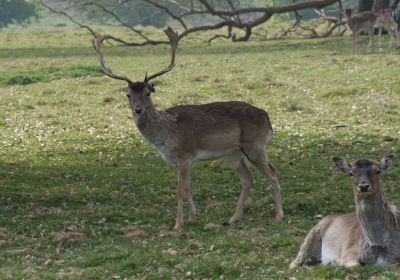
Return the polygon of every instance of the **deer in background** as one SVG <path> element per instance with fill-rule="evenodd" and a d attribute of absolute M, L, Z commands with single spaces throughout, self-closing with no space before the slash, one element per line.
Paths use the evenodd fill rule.
<path fill-rule="evenodd" d="M 100 49 L 103 41 L 112 38 L 111 36 L 102 36 L 95 39 L 95 47 L 102 71 L 106 75 L 112 78 L 125 81 L 128 85 L 125 89 L 137 128 L 148 141 L 157 148 L 163 159 L 177 167 L 178 178 L 177 187 L 177 214 L 174 229 L 180 229 L 183 225 L 183 202 L 186 197 L 189 205 L 189 223 L 195 222 L 196 210 L 192 197 L 190 185 L 190 171 L 191 165 L 194 161 L 221 158 L 225 158 L 229 160 L 235 172 L 239 176 L 242 187 L 241 192 L 234 214 L 229 220 L 229 224 L 233 224 L 240 219 L 252 184 L 252 176 L 245 162 L 245 157 L 267 177 L 271 180 L 273 186 L 276 221 L 280 221 L 283 217 L 283 212 L 281 204 L 280 187 L 276 171 L 269 161 L 265 150 L 267 141 L 273 132 L 267 112 L 244 102 L 218 102 L 200 105 L 183 105 L 173 107 L 160 111 L 155 108 L 150 96 L 155 91 L 155 87 L 151 80 L 168 72 L 173 69 L 175 62 L 175 55 L 179 39 L 178 34 L 169 27 L 165 32 L 169 39 L 171 46 L 171 60 L 169 65 L 162 70 L 150 76 L 145 75 L 144 81 L 132 81 L 126 77 L 112 73 L 106 66 Z"/>
<path fill-rule="evenodd" d="M 366 11 L 358 13 L 353 15 L 353 9 L 347 8 L 344 11 L 346 18 L 346 22 L 352 32 L 352 53 L 355 54 L 357 53 L 357 46 L 356 46 L 359 34 L 362 30 L 368 33 L 370 38 L 368 48 L 371 51 L 373 51 L 373 39 L 375 22 L 377 17 L 374 13 L 370 11 Z"/>
<path fill-rule="evenodd" d="M 389 32 L 391 36 L 389 46 L 391 49 L 393 40 L 396 40 L 397 44 L 397 48 L 400 48 L 400 40 L 398 32 L 398 25 L 394 17 L 394 12 L 392 9 L 388 8 L 382 8 L 376 3 L 379 1 L 374 1 L 374 6 L 373 4 L 372 10 L 376 15 L 377 16 L 375 24 L 379 31 L 378 33 L 378 37 L 379 47 L 381 50 L 381 36 L 383 28 L 384 28 Z"/>
<path fill-rule="evenodd" d="M 365 159 L 360 159 L 351 164 L 341 158 L 332 158 L 339 169 L 351 177 L 356 208 L 355 212 L 342 215 L 330 215 L 321 220 L 308 234 L 297 256 L 291 263 L 289 268 L 294 268 L 307 263 L 321 263 L 325 265 L 332 262 L 348 267 L 364 264 L 400 264 L 400 212 L 387 201 L 380 177 L 381 172 L 385 170 L 392 164 L 393 155 L 381 157 L 380 161 Z"/>

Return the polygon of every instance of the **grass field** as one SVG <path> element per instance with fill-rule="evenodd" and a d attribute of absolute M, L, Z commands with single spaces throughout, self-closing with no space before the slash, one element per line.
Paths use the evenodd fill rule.
<path fill-rule="evenodd" d="M 382 176 L 389 201 L 400 206 L 400 126 L 400 50 L 393 49 L 369 54 L 366 50 L 367 38 L 362 38 L 359 56 L 351 56 L 351 37 L 314 40 L 252 41 L 245 43 L 218 42 L 208 45 L 198 40 L 184 40 L 178 49 L 176 69 L 157 80 L 157 90 L 152 97 L 159 109 L 179 104 L 190 104 L 229 100 L 243 100 L 268 111 L 274 128 L 274 136 L 268 147 L 269 157 L 279 172 L 285 216 L 283 223 L 275 224 L 271 186 L 256 169 L 254 185 L 242 220 L 236 226 L 217 231 L 205 231 L 204 224 L 225 222 L 232 215 L 240 190 L 239 181 L 227 165 L 200 161 L 193 166 L 192 183 L 194 197 L 199 213 L 196 225 L 185 224 L 183 231 L 173 232 L 176 210 L 175 186 L 176 170 L 161 159 L 155 149 L 148 144 L 135 128 L 126 98 L 119 89 L 126 84 L 101 75 L 88 33 L 81 30 L 0 33 L 0 236 L 0 279 L 233 279 L 237 278 L 250 279 L 400 279 L 400 267 L 365 266 L 349 269 L 333 266 L 305 267 L 292 272 L 287 269 L 309 229 L 317 222 L 320 215 L 353 211 L 354 205 L 349 179 L 334 168 L 331 156 L 341 156 L 351 161 L 361 157 L 378 158 L 383 154 L 393 153 L 397 156 L 393 167 Z M 138 80 L 143 79 L 145 72 L 155 72 L 169 62 L 169 50 L 167 45 L 143 48 L 107 47 L 104 52 L 106 59 L 114 71 Z"/>

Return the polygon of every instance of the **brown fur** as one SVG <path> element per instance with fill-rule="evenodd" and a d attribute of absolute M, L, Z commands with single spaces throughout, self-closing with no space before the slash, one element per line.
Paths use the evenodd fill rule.
<path fill-rule="evenodd" d="M 176 230 L 183 225 L 183 216 L 182 211 L 183 197 L 187 197 L 190 209 L 189 214 L 189 222 L 194 222 L 196 211 L 190 189 L 190 166 L 193 161 L 221 158 L 226 158 L 230 161 L 235 172 L 239 176 L 242 186 L 242 191 L 234 214 L 229 221 L 229 225 L 240 219 L 252 182 L 252 176 L 244 160 L 246 158 L 252 163 L 266 176 L 271 179 L 274 188 L 275 200 L 276 220 L 281 221 L 283 214 L 280 197 L 280 188 L 276 172 L 268 160 L 265 150 L 265 146 L 272 130 L 267 112 L 244 102 L 233 101 L 229 102 L 220 102 L 198 105 L 184 105 L 172 107 L 163 111 L 157 111 L 150 98 L 150 93 L 147 83 L 143 86 L 128 87 L 126 90 L 137 127 L 147 140 L 157 148 L 164 159 L 178 167 L 178 185 L 177 189 L 178 203 L 178 212 L 175 226 Z"/>
<path fill-rule="evenodd" d="M 365 263 L 374 264 L 388 264 L 397 263 L 400 258 L 400 228 L 398 224 L 399 213 L 386 199 L 383 188 L 379 178 L 379 173 L 387 168 L 391 162 L 391 157 L 384 157 L 380 162 L 371 160 L 358 160 L 351 165 L 339 158 L 334 159 L 341 170 L 351 175 L 356 208 L 355 212 L 347 214 L 327 216 L 310 230 L 297 256 L 290 265 L 290 269 L 309 263 L 320 263 L 324 264 L 333 263 L 345 266 L 353 266 Z"/>
<path fill-rule="evenodd" d="M 383 28 L 387 30 L 390 34 L 391 35 L 390 39 L 389 48 L 393 47 L 392 46 L 393 40 L 395 40 L 397 45 L 396 44 L 397 48 L 400 48 L 400 38 L 398 32 L 398 25 L 394 19 L 393 16 L 393 10 L 389 8 L 385 8 L 387 9 L 382 9 L 374 11 L 375 12 L 377 16 L 376 20 L 375 25 L 379 28 L 378 39 L 379 48 L 381 48 L 381 36 Z"/>
<path fill-rule="evenodd" d="M 373 38 L 375 22 L 377 17 L 374 13 L 370 11 L 366 11 L 358 13 L 353 15 L 351 9 L 346 9 L 345 12 L 346 20 L 347 24 L 352 32 L 352 53 L 355 54 L 357 53 L 357 42 L 360 31 L 366 31 L 369 35 L 370 39 L 368 47 L 373 52 Z"/>
<path fill-rule="evenodd" d="M 113 78 L 126 81 L 128 85 L 125 90 L 137 127 L 144 137 L 159 150 L 162 157 L 168 162 L 177 166 L 178 173 L 177 192 L 177 198 L 178 202 L 175 229 L 180 229 L 183 225 L 183 199 L 187 198 L 189 206 L 189 222 L 194 223 L 196 216 L 196 209 L 192 197 L 190 186 L 190 168 L 193 161 L 221 158 L 225 158 L 229 160 L 235 172 L 240 178 L 242 189 L 235 211 L 229 221 L 229 225 L 240 219 L 252 182 L 252 176 L 245 161 L 245 157 L 260 170 L 272 183 L 274 191 L 274 199 L 276 215 L 276 221 L 280 221 L 283 216 L 280 194 L 280 187 L 277 175 L 273 166 L 269 163 L 265 149 L 267 141 L 272 132 L 272 128 L 267 112 L 244 102 L 218 102 L 200 105 L 184 105 L 172 107 L 163 111 L 157 111 L 150 97 L 155 88 L 149 81 L 154 78 L 168 72 L 174 67 L 175 59 L 175 53 L 179 39 L 178 34 L 169 27 L 165 32 L 171 43 L 171 62 L 167 67 L 153 75 L 146 76 L 143 82 L 133 82 L 126 77 L 114 74 L 106 66 L 100 50 L 103 41 L 112 37 L 108 36 L 99 37 L 95 41 L 96 50 L 103 73 Z"/>

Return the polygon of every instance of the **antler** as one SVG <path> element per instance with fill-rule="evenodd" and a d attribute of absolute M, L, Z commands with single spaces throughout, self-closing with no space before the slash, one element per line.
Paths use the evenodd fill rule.
<path fill-rule="evenodd" d="M 106 75 L 112 78 L 120 80 L 123 80 L 129 83 L 132 83 L 132 81 L 128 78 L 124 76 L 120 76 L 115 74 L 111 72 L 111 70 L 106 67 L 102 53 L 100 51 L 101 46 L 104 40 L 109 39 L 114 39 L 114 37 L 109 35 L 104 35 L 106 36 L 100 36 L 96 37 L 94 41 L 96 53 L 101 67 L 101 71 Z"/>
<path fill-rule="evenodd" d="M 175 55 L 179 40 L 179 38 L 178 33 L 174 31 L 171 27 L 169 27 L 163 32 L 165 32 L 169 39 L 171 46 L 171 61 L 169 65 L 165 68 L 157 73 L 153 74 L 148 77 L 146 73 L 144 82 L 147 82 L 151 80 L 172 70 L 175 65 Z"/>

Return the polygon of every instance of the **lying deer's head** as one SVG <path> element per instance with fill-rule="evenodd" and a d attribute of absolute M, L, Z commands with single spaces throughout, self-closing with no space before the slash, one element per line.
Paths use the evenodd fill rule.
<path fill-rule="evenodd" d="M 179 41 L 179 37 L 177 33 L 172 28 L 168 27 L 165 32 L 169 39 L 171 46 L 171 59 L 170 63 L 167 67 L 160 71 L 156 73 L 149 76 L 145 75 L 144 81 L 139 81 L 133 82 L 128 78 L 124 76 L 113 74 L 110 69 L 106 67 L 102 53 L 100 52 L 101 46 L 104 40 L 110 39 L 114 39 L 114 37 L 108 35 L 106 36 L 100 36 L 95 39 L 94 43 L 97 54 L 100 64 L 102 72 L 106 75 L 112 78 L 126 81 L 128 84 L 124 91 L 128 98 L 130 106 L 135 116 L 143 114 L 152 104 L 150 98 L 150 94 L 155 91 L 155 85 L 152 83 L 150 83 L 151 80 L 168 72 L 174 68 L 175 62 L 175 55 L 177 47 Z"/>
<path fill-rule="evenodd" d="M 351 176 L 353 188 L 354 195 L 357 197 L 365 197 L 373 195 L 382 191 L 382 187 L 380 181 L 380 173 L 388 168 L 392 164 L 393 155 L 389 155 L 382 157 L 379 161 L 366 159 L 360 159 L 350 164 L 344 159 L 336 157 L 332 158 L 338 168 L 342 171 Z"/>

